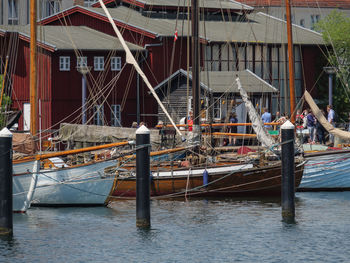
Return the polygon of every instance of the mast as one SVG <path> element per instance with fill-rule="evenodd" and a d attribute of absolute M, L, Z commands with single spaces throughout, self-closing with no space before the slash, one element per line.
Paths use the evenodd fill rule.
<path fill-rule="evenodd" d="M 195 135 L 194 137 L 199 137 L 200 131 L 200 96 L 199 73 L 199 28 L 198 24 L 199 16 L 198 0 L 191 0 L 191 15 L 192 35 L 191 40 L 192 66 L 192 88 L 193 110 L 193 131 Z"/>
<path fill-rule="evenodd" d="M 295 92 L 294 71 L 294 65 L 293 44 L 292 31 L 291 14 L 291 10 L 290 1 L 286 0 L 286 10 L 287 26 L 288 46 L 288 54 L 289 74 L 289 78 L 290 96 L 290 100 L 291 122 L 295 122 Z"/>
<path fill-rule="evenodd" d="M 37 66 L 36 39 L 37 39 L 36 35 L 37 31 L 36 27 L 37 15 L 37 7 L 36 0 L 30 0 L 30 133 L 35 136 L 37 132 L 37 118 L 36 120 L 37 112 L 37 77 L 36 79 L 37 71 Z"/>

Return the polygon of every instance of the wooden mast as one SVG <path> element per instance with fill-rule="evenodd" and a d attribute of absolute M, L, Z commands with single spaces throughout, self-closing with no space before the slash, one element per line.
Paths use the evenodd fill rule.
<path fill-rule="evenodd" d="M 290 102 L 291 120 L 294 124 L 295 120 L 295 91 L 294 70 L 294 65 L 293 44 L 292 31 L 291 14 L 291 10 L 290 1 L 286 0 L 286 10 L 287 26 L 288 46 L 288 55 L 289 73 L 289 77 L 290 97 Z"/>
<path fill-rule="evenodd" d="M 191 55 L 192 63 L 192 88 L 193 110 L 193 132 L 199 135 L 200 127 L 200 96 L 199 73 L 199 28 L 198 24 L 199 16 L 198 0 L 191 0 L 191 23 L 192 27 L 191 48 L 192 57 Z"/>
<path fill-rule="evenodd" d="M 36 35 L 37 31 L 36 27 L 37 15 L 37 7 L 36 0 L 30 0 L 30 133 L 34 136 L 37 132 L 37 118 L 36 120 L 37 112 L 37 77 L 36 79 L 37 71 L 37 60 L 36 41 L 37 37 Z"/>

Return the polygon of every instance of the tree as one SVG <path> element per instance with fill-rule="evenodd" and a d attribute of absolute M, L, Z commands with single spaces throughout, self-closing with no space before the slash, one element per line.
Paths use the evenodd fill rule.
<path fill-rule="evenodd" d="M 347 114 L 350 110 L 350 91 L 349 87 L 350 75 L 350 18 L 343 13 L 339 11 L 334 10 L 325 18 L 320 21 L 315 25 L 315 29 L 320 32 L 321 32 L 324 40 L 327 45 L 327 59 L 329 65 L 336 68 L 336 79 L 334 87 L 333 101 L 334 107 L 336 111 L 342 119 L 347 120 Z"/>

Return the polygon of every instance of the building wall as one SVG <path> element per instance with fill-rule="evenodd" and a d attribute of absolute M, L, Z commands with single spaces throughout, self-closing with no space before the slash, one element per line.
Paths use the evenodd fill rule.
<path fill-rule="evenodd" d="M 12 62 L 11 60 L 12 65 L 9 64 L 9 67 L 13 67 L 14 71 L 10 72 L 10 76 L 12 85 L 11 94 L 12 104 L 12 108 L 18 110 L 23 110 L 23 106 L 25 103 L 29 103 L 30 93 L 29 82 L 30 84 L 30 46 L 28 42 L 18 39 L 18 45 L 15 52 L 11 52 Z M 51 107 L 51 72 L 50 68 L 51 62 L 51 53 L 43 49 L 39 48 L 37 64 L 37 82 L 38 90 L 37 88 L 38 99 L 41 105 L 41 126 L 43 130 L 50 129 L 52 124 Z M 23 130 L 24 126 L 23 113 L 18 124 L 19 130 Z M 39 125 L 39 116 L 36 121 Z"/>
<path fill-rule="evenodd" d="M 215 43 L 213 42 L 206 46 L 204 56 L 204 61 L 205 69 L 209 71 L 236 71 L 248 69 L 267 82 L 279 90 L 279 97 L 272 99 L 272 106 L 271 110 L 274 112 L 278 111 L 289 112 L 288 106 L 290 98 L 289 95 L 288 57 L 287 52 L 287 45 L 258 44 L 242 43 Z M 296 98 L 297 102 L 302 96 L 304 89 L 302 59 L 311 67 L 315 70 L 315 66 L 311 57 L 307 56 L 301 57 L 302 50 L 307 47 L 294 45 L 294 50 L 295 82 Z M 314 45 L 313 47 L 308 47 L 308 50 L 312 50 L 314 55 L 317 49 Z M 311 79 L 312 77 L 308 76 L 309 80 L 308 84 L 314 83 L 317 79 Z"/>
<path fill-rule="evenodd" d="M 110 52 L 98 51 L 85 51 L 80 54 L 87 57 L 87 62 L 91 72 L 87 76 L 87 86 L 88 102 L 86 106 L 88 108 L 87 115 L 87 120 L 90 120 L 89 124 L 93 124 L 93 105 L 104 105 L 104 125 L 111 125 L 111 110 L 110 105 L 117 104 L 122 105 L 122 114 L 121 118 L 123 126 L 131 126 L 132 122 L 136 120 L 136 72 L 130 65 L 126 65 L 122 72 L 118 71 L 111 71 L 110 66 L 107 62 L 109 56 L 118 56 L 122 57 L 122 69 L 125 64 L 125 57 L 124 52 L 111 54 Z M 54 123 L 66 122 L 81 123 L 82 87 L 82 74 L 77 71 L 76 66 L 76 56 L 73 51 L 67 52 L 56 52 L 53 59 L 52 69 L 53 75 L 53 99 L 52 103 L 55 114 L 52 119 Z M 70 71 L 59 71 L 59 56 L 69 56 L 71 61 L 70 66 Z M 105 59 L 105 71 L 94 71 L 94 56 L 103 56 Z M 141 108 L 145 108 L 146 113 L 151 110 L 150 105 L 145 104 L 144 100 L 141 100 Z"/>
<path fill-rule="evenodd" d="M 12 23 L 9 23 L 9 2 L 13 1 L 15 5 L 17 8 L 17 19 L 13 21 L 19 25 L 24 25 L 29 23 L 29 0 L 0 0 L 0 24 L 7 25 Z"/>
<path fill-rule="evenodd" d="M 9 1 L 14 2 L 17 7 L 18 21 L 18 25 L 25 25 L 30 23 L 30 0 L 0 0 L 0 25 L 9 25 Z M 38 19 L 46 17 L 53 14 L 53 13 L 61 11 L 67 9 L 75 4 L 75 0 L 37 0 L 37 15 Z M 49 8 L 48 3 L 51 3 L 52 8 Z"/>
<path fill-rule="evenodd" d="M 337 7 L 331 8 L 322 8 L 292 7 L 292 23 L 298 25 L 305 27 L 309 29 L 314 29 L 314 24 L 319 20 L 323 19 L 333 11 L 336 10 L 343 12 L 348 16 L 350 16 L 350 9 L 337 9 Z M 266 13 L 270 15 L 285 20 L 286 14 L 285 7 L 265 7 L 261 8 L 257 7 L 254 11 L 261 11 Z"/>

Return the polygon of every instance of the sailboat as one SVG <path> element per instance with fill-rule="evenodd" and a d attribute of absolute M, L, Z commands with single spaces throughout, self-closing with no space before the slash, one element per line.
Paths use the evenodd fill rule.
<path fill-rule="evenodd" d="M 350 177 L 348 173 L 350 166 L 350 152 L 348 149 L 340 150 L 342 149 L 328 150 L 327 146 L 325 149 L 304 154 L 308 162 L 305 167 L 303 178 L 297 191 L 341 191 L 350 190 Z M 324 126 L 327 131 L 346 141 L 350 140 L 350 133 L 333 127 L 326 119 L 314 101 L 309 93 L 306 90 L 304 94 L 305 99 L 311 108 L 319 122 Z"/>
<path fill-rule="evenodd" d="M 13 210 L 17 212 L 24 212 L 29 208 L 31 204 L 43 206 L 68 206 L 103 205 L 108 203 L 109 196 L 113 188 L 115 176 L 105 174 L 104 169 L 116 163 L 115 157 L 112 153 L 107 157 L 98 159 L 92 158 L 85 162 L 68 164 L 67 161 L 69 156 L 76 154 L 86 154 L 90 152 L 130 145 L 133 141 L 125 141 L 80 149 L 46 154 L 39 153 L 13 160 L 13 199 L 14 201 Z M 31 93 L 30 97 L 31 113 L 31 117 L 30 128 L 31 134 L 35 135 L 37 131 L 36 122 L 37 105 L 36 94 L 36 17 L 36 1 L 31 1 L 31 26 L 31 46 L 31 67 L 30 87 Z"/>
<path fill-rule="evenodd" d="M 164 197 L 195 196 L 219 196 L 256 195 L 278 195 L 281 191 L 281 162 L 277 161 L 264 164 L 241 163 L 238 161 L 209 162 L 208 156 L 205 163 L 195 162 L 201 157 L 194 157 L 191 161 L 162 163 L 158 165 L 151 164 L 151 195 Z M 192 39 L 192 76 L 194 105 L 193 110 L 194 116 L 193 131 L 191 138 L 191 144 L 198 147 L 193 150 L 193 156 L 198 156 L 200 140 L 199 109 L 199 80 L 198 76 L 199 72 L 198 64 L 199 58 L 198 23 L 192 23 L 192 34 L 197 34 Z M 130 164 L 129 160 L 124 160 L 120 165 L 116 167 L 116 171 L 111 171 L 112 174 L 117 174 L 117 181 L 112 195 L 118 197 L 134 197 L 136 193 L 136 183 L 135 164 Z M 144 73 L 141 70 L 126 45 L 123 45 L 127 54 L 127 62 L 133 64 L 158 102 L 158 98 Z M 102 0 L 98 0 L 120 41 L 125 43 L 122 36 Z M 304 163 L 301 161 L 296 163 L 295 171 L 296 179 L 296 187 L 300 183 L 303 171 L 303 167 Z M 195 0 L 192 3 L 192 21 L 198 21 L 198 7 Z M 183 136 L 178 130 L 169 116 L 167 116 L 178 133 Z"/>

